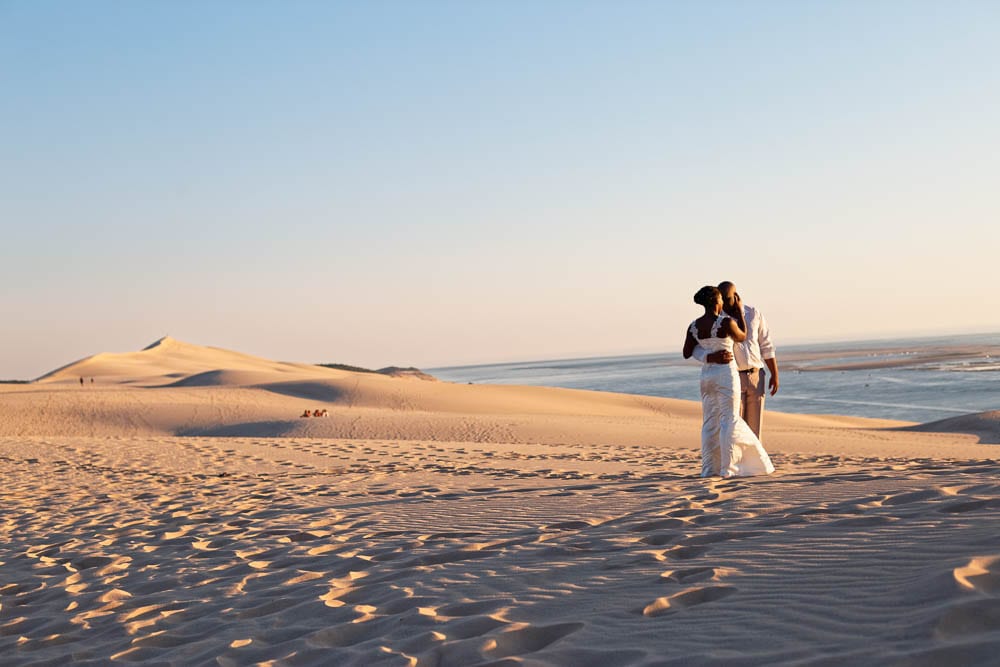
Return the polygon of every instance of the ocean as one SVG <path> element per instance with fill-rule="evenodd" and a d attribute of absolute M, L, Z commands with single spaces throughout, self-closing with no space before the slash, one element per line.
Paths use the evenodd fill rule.
<path fill-rule="evenodd" d="M 832 414 L 922 422 L 929 422 L 964 414 L 1000 409 L 1000 333 L 988 334 L 778 346 L 780 392 L 766 400 L 765 409 L 789 413 Z M 491 364 L 427 369 L 433 376 L 452 382 L 550 386 L 685 399 L 699 401 L 699 363 L 683 359 L 678 351 L 673 353 Z"/>

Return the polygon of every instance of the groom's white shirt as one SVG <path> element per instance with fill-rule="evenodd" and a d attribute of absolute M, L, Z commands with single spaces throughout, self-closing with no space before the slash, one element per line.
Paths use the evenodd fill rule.
<path fill-rule="evenodd" d="M 765 367 L 764 359 L 775 359 L 775 350 L 770 338 L 770 331 L 763 314 L 751 306 L 744 304 L 744 316 L 747 329 L 747 339 L 742 343 L 734 343 L 733 354 L 739 370 L 745 370 Z M 706 363 L 707 350 L 703 346 L 697 345 L 692 353 L 692 357 L 702 363 Z"/>

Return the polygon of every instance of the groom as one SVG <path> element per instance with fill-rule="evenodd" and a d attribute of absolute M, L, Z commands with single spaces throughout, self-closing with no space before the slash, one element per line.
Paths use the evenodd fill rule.
<path fill-rule="evenodd" d="M 767 386 L 772 396 L 777 392 L 779 385 L 777 363 L 769 329 L 763 314 L 756 309 L 744 303 L 743 307 L 748 336 L 744 342 L 735 344 L 732 356 L 726 351 L 708 353 L 699 345 L 691 356 L 704 363 L 729 363 L 734 357 L 738 367 L 741 387 L 741 416 L 760 439 L 765 393 L 765 364 L 770 373 Z M 735 308 L 737 292 L 733 282 L 725 281 L 717 285 L 722 295 L 724 312 L 732 316 Z"/>

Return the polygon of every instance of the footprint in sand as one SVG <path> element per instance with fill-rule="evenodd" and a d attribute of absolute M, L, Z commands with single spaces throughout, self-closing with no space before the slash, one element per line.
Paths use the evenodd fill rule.
<path fill-rule="evenodd" d="M 989 594 L 1000 593 L 1000 555 L 973 558 L 967 565 L 954 569 L 953 573 L 955 579 L 964 589 Z"/>
<path fill-rule="evenodd" d="M 105 566 L 113 562 L 114 558 L 108 556 L 98 555 L 89 556 L 73 561 L 72 566 L 77 570 L 82 570 Z"/>
<path fill-rule="evenodd" d="M 668 560 L 690 560 L 704 555 L 709 549 L 703 546 L 677 546 L 667 550 L 663 554 Z"/>
<path fill-rule="evenodd" d="M 440 631 L 449 639 L 467 639 L 475 637 L 480 637 L 509 624 L 509 623 L 494 616 L 477 615 L 457 619 L 449 622 L 440 627 Z"/>
<path fill-rule="evenodd" d="M 702 514 L 697 516 L 692 517 L 690 521 L 699 526 L 707 526 L 716 523 L 721 520 L 721 516 L 717 514 Z"/>
<path fill-rule="evenodd" d="M 796 524 L 808 523 L 808 519 L 800 514 L 788 514 L 786 515 L 765 517 L 754 524 L 761 527 L 777 527 Z"/>
<path fill-rule="evenodd" d="M 683 533 L 675 532 L 658 532 L 645 536 L 639 540 L 641 543 L 653 546 L 660 546 L 672 543 L 683 537 Z"/>
<path fill-rule="evenodd" d="M 700 546 L 734 540 L 755 537 L 766 534 L 764 531 L 730 531 L 722 530 L 700 535 L 693 536 L 687 539 L 683 546 Z"/>
<path fill-rule="evenodd" d="M 891 517 L 878 515 L 869 516 L 851 517 L 831 521 L 828 525 L 832 527 L 847 528 L 858 528 L 871 527 L 889 524 L 897 520 Z"/>
<path fill-rule="evenodd" d="M 410 596 L 395 599 L 380 605 L 377 611 L 380 613 L 392 615 L 399 614 L 415 609 L 426 608 L 431 610 L 438 599 L 424 596 Z"/>
<path fill-rule="evenodd" d="M 438 609 L 438 614 L 442 616 L 451 617 L 464 617 L 492 613 L 504 606 L 506 604 L 498 600 L 490 600 L 473 601 L 456 603 L 442 607 Z"/>
<path fill-rule="evenodd" d="M 670 570 L 666 571 L 660 575 L 661 580 L 679 583 L 693 583 L 710 580 L 717 581 L 721 579 L 724 575 L 730 572 L 724 568 L 708 567 L 695 567 L 676 570 Z"/>
<path fill-rule="evenodd" d="M 687 589 L 670 596 L 658 598 L 643 608 L 640 612 L 647 617 L 654 617 L 674 613 L 688 608 L 723 599 L 737 592 L 737 588 L 730 586 L 705 586 Z"/>
<path fill-rule="evenodd" d="M 484 647 L 484 652 L 492 656 L 499 657 L 517 656 L 538 651 L 575 632 L 583 627 L 584 623 L 565 623 L 545 626 L 537 626 L 527 625 L 498 634 L 488 641 Z"/>
<path fill-rule="evenodd" d="M 579 530 L 591 527 L 591 524 L 585 521 L 567 521 L 565 522 L 555 523 L 544 526 L 543 530 L 556 530 L 560 531 L 569 530 Z"/>
<path fill-rule="evenodd" d="M 987 633 L 995 633 L 1000 630 L 1000 597 L 995 597 L 1000 591 L 1000 554 L 973 558 L 965 565 L 954 569 L 952 575 L 962 591 L 980 594 L 971 600 L 963 595 L 958 602 L 940 614 L 934 628 L 935 638 L 946 640 Z"/>
<path fill-rule="evenodd" d="M 305 642 L 311 646 L 323 648 L 348 647 L 380 636 L 383 630 L 379 621 L 371 621 L 363 623 L 342 623 L 332 627 L 317 631 L 306 637 Z"/>
<path fill-rule="evenodd" d="M 986 598 L 961 603 L 942 613 L 935 628 L 935 636 L 940 639 L 949 639 L 984 633 L 993 633 L 1000 630 L 1000 599 L 994 598 Z"/>
<path fill-rule="evenodd" d="M 963 500 L 951 502 L 937 508 L 937 511 L 943 513 L 963 513 L 992 508 L 1000 507 L 1000 499 L 992 499 Z"/>
<path fill-rule="evenodd" d="M 682 528 L 688 525 L 688 522 L 677 518 L 667 518 L 643 522 L 632 528 L 633 532 L 647 532 L 669 528 L 673 529 Z"/>
<path fill-rule="evenodd" d="M 909 504 L 942 497 L 946 494 L 936 489 L 928 489 L 926 490 L 921 490 L 901 493 L 889 496 L 882 501 L 882 504 L 891 506 Z"/>

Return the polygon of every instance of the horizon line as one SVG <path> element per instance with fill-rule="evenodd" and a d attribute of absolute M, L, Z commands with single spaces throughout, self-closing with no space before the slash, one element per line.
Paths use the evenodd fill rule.
<path fill-rule="evenodd" d="M 577 356 L 559 357 L 538 357 L 482 362 L 427 366 L 424 370 L 437 370 L 481 367 L 514 364 L 525 364 L 545 362 L 561 362 L 645 356 L 669 356 L 680 353 L 650 350 L 646 351 L 586 354 Z M 779 349 L 826 344 L 865 344 L 896 341 L 920 340 L 947 337 L 957 338 L 990 335 L 1000 335 L 1000 331 L 985 330 L 980 331 L 960 333 L 948 332 L 926 333 L 911 335 L 902 335 L 868 338 L 794 339 L 790 342 L 779 346 Z"/>

